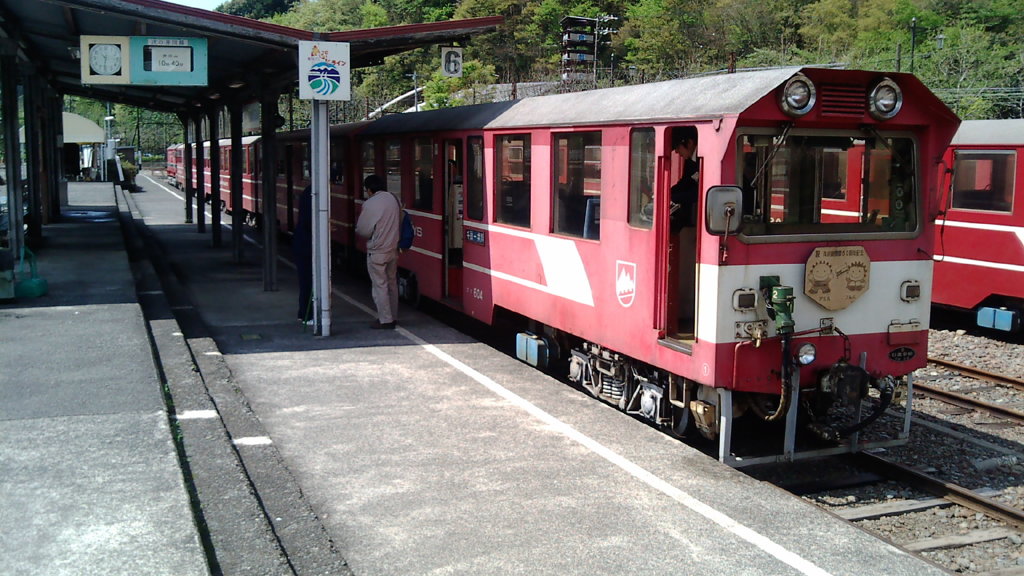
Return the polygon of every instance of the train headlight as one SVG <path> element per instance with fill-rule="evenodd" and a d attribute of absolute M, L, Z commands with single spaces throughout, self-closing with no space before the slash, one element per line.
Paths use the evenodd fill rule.
<path fill-rule="evenodd" d="M 788 80 L 784 86 L 781 94 L 780 103 L 781 108 L 786 114 L 797 117 L 807 114 L 814 106 L 816 99 L 816 91 L 812 82 L 805 76 L 801 74 L 797 74 Z"/>
<path fill-rule="evenodd" d="M 804 343 L 799 348 L 795 356 L 796 362 L 802 366 L 806 366 L 814 362 L 816 358 L 816 347 L 810 343 Z"/>
<path fill-rule="evenodd" d="M 869 97 L 869 111 L 872 117 L 879 120 L 887 120 L 892 118 L 900 111 L 903 101 L 902 91 L 896 83 L 888 78 L 883 78 L 873 89 Z"/>

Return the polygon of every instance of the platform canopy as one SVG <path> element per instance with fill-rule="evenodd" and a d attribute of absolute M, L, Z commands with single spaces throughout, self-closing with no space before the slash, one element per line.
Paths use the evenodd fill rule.
<path fill-rule="evenodd" d="M 63 112 L 63 140 L 65 144 L 87 144 L 105 142 L 105 133 L 103 129 L 93 121 L 79 115 L 67 112 Z"/>
<path fill-rule="evenodd" d="M 412 25 L 316 34 L 312 32 L 156 0 L 0 0 L 0 47 L 34 66 L 33 73 L 42 76 L 58 93 L 76 95 L 167 112 L 183 113 L 219 101 L 257 99 L 264 90 L 284 90 L 296 81 L 298 41 L 318 40 L 350 43 L 352 69 L 378 64 L 386 56 L 429 45 L 466 41 L 473 36 L 494 30 L 503 20 L 501 16 Z M 84 35 L 113 36 L 184 37 L 207 39 L 208 57 L 208 86 L 165 86 L 98 84 L 84 85 L 81 78 L 80 39 Z"/>

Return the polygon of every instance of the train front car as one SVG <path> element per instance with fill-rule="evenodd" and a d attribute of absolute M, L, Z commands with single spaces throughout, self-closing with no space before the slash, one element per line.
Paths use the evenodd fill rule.
<path fill-rule="evenodd" d="M 905 442 L 909 431 L 909 405 L 901 419 L 882 427 L 878 419 L 898 398 L 906 398 L 912 371 L 926 364 L 934 228 L 942 153 L 959 120 L 911 75 L 810 69 L 797 72 L 738 117 L 722 152 L 723 185 L 734 173 L 736 186 L 707 186 L 700 249 L 698 296 L 699 311 L 697 338 L 711 349 L 694 345 L 694 355 L 713 370 L 717 395 L 698 385 L 688 403 L 702 433 L 720 438 L 720 457 L 737 465 Z M 767 457 L 737 457 L 730 446 L 732 417 L 743 412 L 765 421 L 779 421 L 784 433 L 781 452 Z M 833 447 L 798 442 L 798 429 Z"/>
<path fill-rule="evenodd" d="M 488 231 L 490 280 L 481 292 L 533 322 L 531 333 L 520 335 L 520 357 L 533 363 L 545 351 L 569 349 L 569 377 L 594 395 L 678 433 L 698 432 L 718 442 L 719 459 L 738 466 L 906 442 L 910 417 L 884 419 L 891 432 L 873 436 L 860 431 L 880 429 L 879 416 L 905 392 L 910 373 L 926 363 L 934 231 L 941 157 L 960 120 L 911 75 L 828 69 L 790 68 L 691 79 L 523 100 L 489 125 L 496 212 Z M 552 183 L 549 199 L 536 195 L 520 215 L 514 201 L 524 174 Z M 687 207 L 686 181 L 692 177 L 695 208 Z M 751 444 L 750 436 L 778 438 L 767 447 Z M 694 176 L 681 157 L 691 155 L 699 170 Z M 744 424 L 767 420 L 770 433 Z M 532 167 L 521 162 L 532 139 Z M 579 229 L 572 228 L 572 209 L 580 211 Z"/>

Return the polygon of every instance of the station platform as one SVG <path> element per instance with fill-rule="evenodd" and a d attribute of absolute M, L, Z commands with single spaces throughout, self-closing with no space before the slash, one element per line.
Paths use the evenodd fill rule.
<path fill-rule="evenodd" d="M 50 282 L 46 297 L 0 304 L 0 534 L 0 571 L 15 574 L 354 574 L 358 575 L 665 574 L 921 576 L 946 573 L 769 484 L 761 483 L 616 410 L 403 304 L 395 331 L 373 330 L 369 285 L 357 278 L 336 278 L 330 336 L 320 338 L 296 321 L 297 287 L 293 268 L 280 264 L 277 291 L 264 291 L 260 248 L 249 244 L 236 262 L 226 233 L 223 247 L 211 248 L 211 234 L 185 223 L 181 193 L 145 173 L 138 178 L 142 191 L 129 194 L 104 184 L 71 184 L 65 219 L 44 229 L 45 242 L 38 252 L 40 274 Z"/>

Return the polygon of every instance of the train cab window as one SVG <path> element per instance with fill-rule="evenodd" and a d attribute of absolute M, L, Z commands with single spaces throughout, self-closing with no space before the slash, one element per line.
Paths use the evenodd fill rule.
<path fill-rule="evenodd" d="M 529 134 L 498 135 L 495 139 L 497 198 L 495 205 L 495 221 L 528 228 L 531 224 L 530 210 L 531 202 L 531 138 Z"/>
<path fill-rule="evenodd" d="M 653 189 L 655 169 L 655 132 L 653 128 L 640 128 L 632 131 L 630 137 L 629 207 L 629 224 L 634 227 L 648 229 L 652 227 L 654 210 L 653 195 Z"/>
<path fill-rule="evenodd" d="M 916 232 L 918 223 L 919 191 L 916 186 L 914 142 L 908 138 L 884 137 L 876 133 L 841 135 L 808 133 L 804 134 L 776 135 L 747 134 L 740 137 L 737 158 L 737 179 L 744 191 L 743 205 L 743 235 L 836 234 L 882 232 Z"/>
<path fill-rule="evenodd" d="M 403 197 L 401 164 L 401 140 L 388 140 L 385 144 L 385 162 L 384 166 L 385 174 L 385 180 L 388 191 L 400 198 Z"/>
<path fill-rule="evenodd" d="M 484 184 L 485 180 L 483 138 L 479 136 L 472 136 L 467 139 L 467 173 L 465 209 L 467 219 L 482 221 L 484 217 Z"/>
<path fill-rule="evenodd" d="M 591 239 L 600 239 L 601 161 L 601 132 L 576 132 L 554 135 L 552 232 Z"/>
<path fill-rule="evenodd" d="M 414 159 L 415 179 L 415 186 L 413 202 L 413 208 L 423 210 L 431 210 L 433 206 L 434 164 L 433 144 L 430 138 L 417 138 L 414 143 L 415 155 Z"/>
<path fill-rule="evenodd" d="M 1016 153 L 1011 150 L 956 150 L 954 156 L 952 198 L 952 208 L 959 209 L 1012 212 L 1013 206 L 1014 175 L 1016 170 Z"/>

